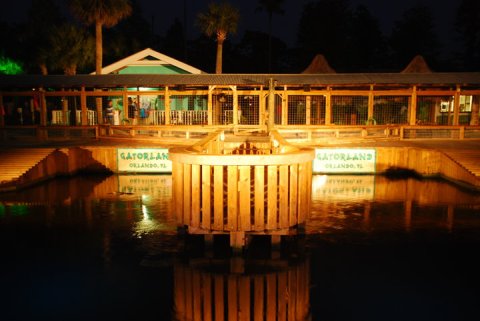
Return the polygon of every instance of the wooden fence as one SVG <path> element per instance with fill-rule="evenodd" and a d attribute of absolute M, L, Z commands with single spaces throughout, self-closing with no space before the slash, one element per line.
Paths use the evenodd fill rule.
<path fill-rule="evenodd" d="M 265 138 L 255 141 L 253 136 L 245 136 L 252 141 L 241 140 L 239 136 L 228 137 L 222 132 L 217 132 L 189 148 L 172 148 L 169 153 L 172 165 L 174 208 L 179 226 L 188 226 L 189 233 L 208 234 L 229 233 L 231 245 L 235 248 L 245 246 L 245 233 L 285 235 L 291 233 L 290 229 L 303 224 L 310 209 L 313 149 L 300 149 L 287 144 L 276 131 L 269 134 L 267 144 Z M 235 141 L 238 147 L 231 148 Z"/>

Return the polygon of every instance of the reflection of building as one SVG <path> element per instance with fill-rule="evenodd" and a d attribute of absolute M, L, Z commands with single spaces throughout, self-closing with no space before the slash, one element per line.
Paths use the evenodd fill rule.
<path fill-rule="evenodd" d="M 224 320 L 308 320 L 310 315 L 310 307 L 309 284 L 310 278 L 308 261 L 304 260 L 298 263 L 291 263 L 284 261 L 265 263 L 257 264 L 243 260 L 239 258 L 235 258 L 230 261 L 226 260 L 191 260 L 188 265 L 176 264 L 174 270 L 174 320 L 213 320 L 217 321 Z"/>

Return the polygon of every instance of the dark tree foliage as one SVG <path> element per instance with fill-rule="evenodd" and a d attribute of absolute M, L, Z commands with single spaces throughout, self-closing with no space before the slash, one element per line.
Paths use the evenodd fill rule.
<path fill-rule="evenodd" d="M 189 42 L 188 51 L 189 55 L 189 59 L 187 63 L 200 69 L 205 72 L 210 73 L 215 73 L 215 63 L 216 63 L 214 58 L 216 54 L 215 40 L 203 34 L 202 33 L 199 37 Z"/>
<path fill-rule="evenodd" d="M 270 72 L 277 73 L 285 72 L 284 67 L 281 63 L 281 58 L 285 55 L 287 48 L 286 44 L 278 38 L 274 37 L 271 38 L 271 62 L 269 65 L 269 53 L 268 49 L 270 36 L 267 34 L 262 32 L 247 30 L 240 41 L 235 47 L 235 55 L 238 59 L 236 65 L 232 66 L 237 72 L 256 73 L 266 73 Z"/>
<path fill-rule="evenodd" d="M 323 54 L 330 63 L 334 69 L 339 70 L 345 67 L 347 58 L 349 21 L 351 20 L 351 13 L 346 0 L 318 0 L 320 1 L 308 3 L 304 8 L 300 20 L 297 39 L 298 45 L 303 51 L 302 58 L 309 62 L 316 54 Z"/>
<path fill-rule="evenodd" d="M 440 45 L 435 32 L 433 20 L 430 8 L 422 5 L 418 5 L 411 8 L 404 12 L 401 19 L 395 22 L 390 39 L 390 45 L 394 53 L 392 64 L 392 68 L 402 69 L 417 55 L 422 55 L 431 67 L 435 68 L 440 50 Z"/>
<path fill-rule="evenodd" d="M 272 26 L 273 14 L 279 14 L 283 15 L 284 11 L 282 7 L 284 0 L 258 0 L 258 5 L 257 10 L 261 11 L 264 10 L 268 13 L 268 40 L 267 57 L 268 71 L 271 72 L 272 68 Z"/>
<path fill-rule="evenodd" d="M 164 53 L 179 60 L 187 61 L 187 52 L 185 34 L 184 26 L 183 25 L 178 18 L 175 18 L 173 24 L 169 27 L 163 40 L 161 46 L 163 54 Z"/>
<path fill-rule="evenodd" d="M 459 56 L 462 69 L 473 71 L 480 71 L 480 1 L 476 0 L 462 0 L 458 9 L 456 16 L 455 24 L 456 30 L 460 40 L 460 52 L 456 55 Z"/>
<path fill-rule="evenodd" d="M 28 11 L 27 21 L 20 35 L 20 40 L 19 47 L 20 51 L 18 54 L 20 58 L 25 64 L 27 73 L 44 73 L 48 72 L 48 65 L 50 65 L 49 56 L 49 38 L 54 29 L 62 25 L 65 20 L 61 13 L 59 8 L 53 0 L 32 0 L 31 6 Z"/>
<path fill-rule="evenodd" d="M 121 20 L 114 28 L 104 30 L 105 38 L 105 42 L 104 55 L 105 65 L 107 65 L 141 50 L 152 46 L 153 40 L 153 34 L 151 24 L 144 18 L 140 7 L 136 1 L 131 1 L 132 9 L 132 14 L 123 20 Z"/>
<path fill-rule="evenodd" d="M 348 41 L 348 58 L 345 64 L 348 70 L 352 72 L 366 72 L 380 70 L 387 68 L 390 55 L 385 39 L 380 29 L 378 20 L 372 15 L 365 6 L 358 6 L 353 12 L 350 27 Z"/>

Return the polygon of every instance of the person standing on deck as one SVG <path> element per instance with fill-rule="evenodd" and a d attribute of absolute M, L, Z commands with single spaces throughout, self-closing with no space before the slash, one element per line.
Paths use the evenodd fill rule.
<path fill-rule="evenodd" d="M 114 101 L 110 100 L 109 99 L 107 107 L 105 111 L 106 119 L 106 123 L 111 125 L 115 124 L 113 122 L 114 113 L 113 102 Z"/>
<path fill-rule="evenodd" d="M 128 100 L 128 117 L 132 125 L 136 125 L 136 120 L 137 108 L 131 97 L 129 97 Z"/>

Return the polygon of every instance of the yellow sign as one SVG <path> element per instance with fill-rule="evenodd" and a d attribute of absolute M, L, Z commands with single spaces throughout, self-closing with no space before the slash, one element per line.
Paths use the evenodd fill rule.
<path fill-rule="evenodd" d="M 168 149 L 163 148 L 159 149 L 149 149 L 119 148 L 117 151 L 117 163 L 119 172 L 165 173 L 172 173 L 172 165 L 168 155 Z"/>
<path fill-rule="evenodd" d="M 313 162 L 313 173 L 357 173 L 361 174 L 368 173 L 375 173 L 376 152 L 375 149 L 324 149 L 318 148 Z"/>

